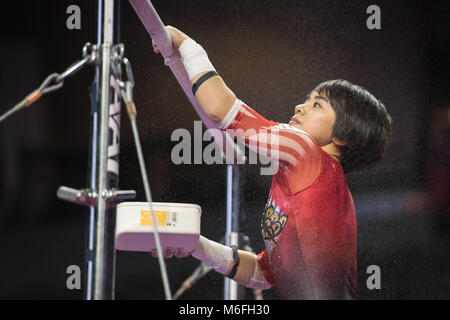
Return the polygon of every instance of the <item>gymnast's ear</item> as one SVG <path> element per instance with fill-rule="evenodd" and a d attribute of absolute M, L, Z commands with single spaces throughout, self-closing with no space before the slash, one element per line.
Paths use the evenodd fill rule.
<path fill-rule="evenodd" d="M 337 138 L 333 137 L 332 140 L 333 143 L 338 146 L 342 146 L 347 145 L 347 142 L 345 142 Z"/>

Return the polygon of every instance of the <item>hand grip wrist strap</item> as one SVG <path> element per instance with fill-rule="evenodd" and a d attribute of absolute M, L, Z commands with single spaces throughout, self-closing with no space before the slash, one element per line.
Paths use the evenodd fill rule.
<path fill-rule="evenodd" d="M 237 247 L 234 245 L 231 246 L 231 247 L 233 251 L 233 258 L 235 263 L 234 264 L 232 269 L 228 275 L 225 276 L 231 279 L 236 275 L 240 262 L 240 258 L 239 256 Z"/>
<path fill-rule="evenodd" d="M 204 82 L 212 77 L 220 75 L 215 71 L 210 71 L 200 77 L 193 85 L 192 87 L 192 91 L 195 97 L 195 94 L 198 89 Z"/>

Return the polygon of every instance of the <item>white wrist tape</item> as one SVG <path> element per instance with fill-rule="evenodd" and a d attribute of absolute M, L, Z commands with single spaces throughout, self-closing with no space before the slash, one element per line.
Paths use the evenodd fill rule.
<path fill-rule="evenodd" d="M 259 290 L 263 290 L 271 288 L 272 286 L 266 279 L 259 265 L 257 256 L 255 256 L 255 267 L 253 275 L 249 282 L 249 283 L 246 287 Z"/>
<path fill-rule="evenodd" d="M 183 64 L 186 70 L 190 80 L 191 80 L 197 75 L 203 72 L 210 71 L 216 71 L 209 59 L 206 52 L 201 45 L 197 43 L 192 39 L 189 38 L 183 41 L 179 48 L 179 51 L 181 55 Z"/>
<path fill-rule="evenodd" d="M 210 240 L 200 235 L 200 237 L 196 248 L 191 255 L 200 260 L 207 265 L 210 266 L 219 273 L 224 274 L 228 269 L 231 262 L 234 261 L 233 256 L 233 252 L 231 248 Z"/>

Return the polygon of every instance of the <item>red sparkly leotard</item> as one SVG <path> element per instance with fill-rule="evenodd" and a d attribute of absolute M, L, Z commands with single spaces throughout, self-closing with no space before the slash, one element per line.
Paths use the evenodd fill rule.
<path fill-rule="evenodd" d="M 250 148 L 269 157 L 279 168 L 273 175 L 269 197 L 261 221 L 261 231 L 267 248 L 259 254 L 259 262 L 267 281 L 276 287 L 281 299 L 351 299 L 356 298 L 357 273 L 356 268 L 356 218 L 352 196 L 347 185 L 342 166 L 330 156 L 305 132 L 287 124 L 282 124 L 267 120 L 238 99 L 219 126 L 236 138 L 244 141 Z"/>

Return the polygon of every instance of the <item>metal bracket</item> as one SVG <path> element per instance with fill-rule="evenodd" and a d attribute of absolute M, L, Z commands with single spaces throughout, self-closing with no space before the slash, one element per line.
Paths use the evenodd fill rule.
<path fill-rule="evenodd" d="M 96 206 L 99 195 L 97 191 L 90 189 L 75 189 L 64 186 L 60 186 L 57 191 L 57 196 L 59 199 L 80 205 L 91 206 Z M 110 190 L 106 190 L 101 193 L 102 198 L 104 199 L 108 207 L 114 206 L 123 201 L 137 198 L 136 197 L 136 191 L 132 190 L 120 190 L 112 189 Z"/>

